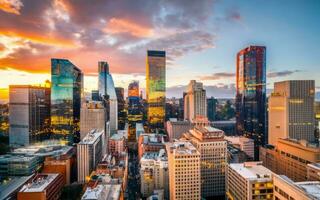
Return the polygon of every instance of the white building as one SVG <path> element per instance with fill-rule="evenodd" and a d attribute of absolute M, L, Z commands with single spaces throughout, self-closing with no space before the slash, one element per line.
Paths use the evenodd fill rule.
<path fill-rule="evenodd" d="M 140 166 L 141 166 L 140 170 L 141 184 L 141 192 L 143 196 L 143 197 L 147 197 L 153 194 L 154 190 L 157 190 L 162 189 L 167 200 L 168 198 L 169 186 L 169 182 L 168 175 L 169 177 L 168 164 L 168 160 L 164 149 L 162 149 L 158 152 L 145 152 L 143 156 L 140 161 Z"/>
<path fill-rule="evenodd" d="M 228 136 L 230 137 L 225 137 L 226 140 L 234 146 L 238 148 L 242 151 L 246 153 L 249 157 L 253 158 L 254 156 L 254 140 L 252 139 L 241 136 Z"/>
<path fill-rule="evenodd" d="M 269 200 L 273 199 L 273 178 L 272 180 L 273 173 L 262 165 L 262 162 L 246 162 L 244 163 L 237 163 L 229 164 L 226 169 L 226 194 L 229 199 L 245 200 L 260 199 Z"/>
<path fill-rule="evenodd" d="M 119 200 L 121 196 L 121 185 L 119 184 L 106 184 L 100 185 L 100 184 L 95 187 L 96 188 L 87 187 L 87 188 L 84 194 L 81 199 L 84 200 Z"/>
<path fill-rule="evenodd" d="M 106 143 L 102 142 L 105 140 L 104 135 L 104 131 L 98 130 L 93 130 L 87 134 L 88 135 L 84 137 L 82 141 L 77 144 L 77 156 L 78 178 L 78 182 L 83 182 L 85 181 L 87 176 L 89 176 L 91 172 L 95 169 L 99 161 L 101 161 L 103 155 L 102 153 L 104 148 L 105 148 L 104 144 Z"/>

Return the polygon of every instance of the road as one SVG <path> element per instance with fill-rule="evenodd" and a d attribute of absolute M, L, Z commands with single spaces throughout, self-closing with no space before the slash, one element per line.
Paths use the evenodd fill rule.
<path fill-rule="evenodd" d="M 128 191 L 126 199 L 131 200 L 135 200 L 140 199 L 140 185 L 139 168 L 139 164 L 137 155 L 137 151 L 129 151 L 129 163 L 128 178 L 128 182 L 127 191 Z"/>

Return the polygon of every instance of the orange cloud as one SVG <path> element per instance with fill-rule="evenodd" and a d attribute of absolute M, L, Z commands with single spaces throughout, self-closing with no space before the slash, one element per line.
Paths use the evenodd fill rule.
<path fill-rule="evenodd" d="M 128 20 L 124 19 L 111 18 L 108 23 L 107 27 L 103 30 L 107 33 L 117 34 L 118 33 L 127 33 L 133 36 L 138 37 L 147 37 L 152 36 L 153 32 L 153 30 L 152 29 L 135 23 Z"/>
<path fill-rule="evenodd" d="M 23 5 L 21 1 L 19 0 L 0 0 L 0 9 L 8 13 L 17 14 L 15 15 L 20 15 L 20 10 Z"/>

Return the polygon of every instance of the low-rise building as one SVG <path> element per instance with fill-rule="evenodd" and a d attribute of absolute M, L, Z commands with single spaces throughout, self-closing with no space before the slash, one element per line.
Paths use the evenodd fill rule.
<path fill-rule="evenodd" d="M 0 156 L 0 175 L 5 176 L 28 176 L 36 172 L 40 169 L 41 165 L 41 163 L 39 157 L 30 155 L 21 155 L 8 154 Z"/>
<path fill-rule="evenodd" d="M 92 188 L 90 187 L 87 188 L 84 194 L 81 199 L 84 200 L 123 200 L 123 196 L 121 190 L 121 185 L 119 184 L 108 184 L 100 185 L 100 184 Z"/>
<path fill-rule="evenodd" d="M 249 157 L 253 158 L 254 156 L 254 140 L 252 139 L 241 136 L 228 136 L 224 138 L 232 145 L 238 148 L 242 151 L 246 153 Z"/>
<path fill-rule="evenodd" d="M 2 178 L 0 182 L 0 199 L 7 200 L 12 200 L 17 199 L 17 194 L 25 183 L 29 181 L 33 176 L 34 175 L 29 175 L 31 176 L 12 177 Z"/>
<path fill-rule="evenodd" d="M 157 152 L 161 149 L 162 149 L 166 148 L 164 144 L 166 140 L 166 136 L 162 134 L 156 134 L 146 133 L 140 135 L 138 141 L 138 156 L 139 160 L 140 160 L 144 153 L 147 152 Z"/>
<path fill-rule="evenodd" d="M 108 142 L 109 142 L 108 149 L 108 153 L 116 156 L 121 154 L 121 153 L 126 151 L 126 139 L 123 134 L 118 134 L 118 133 L 111 136 Z"/>
<path fill-rule="evenodd" d="M 166 128 L 170 143 L 171 142 L 172 142 L 176 139 L 180 139 L 183 133 L 184 133 L 190 130 L 193 126 L 191 122 L 186 120 L 182 121 L 179 121 L 175 118 L 170 118 L 169 121 L 166 122 Z"/>

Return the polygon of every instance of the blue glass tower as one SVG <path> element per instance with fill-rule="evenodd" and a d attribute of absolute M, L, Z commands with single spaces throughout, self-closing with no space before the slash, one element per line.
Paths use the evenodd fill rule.
<path fill-rule="evenodd" d="M 80 114 L 81 100 L 83 84 L 83 75 L 80 69 L 78 68 L 68 60 L 64 59 L 51 59 L 51 84 L 52 82 L 51 91 L 51 118 L 52 138 L 57 139 L 66 144 L 71 144 L 79 142 L 80 138 L 79 124 L 80 120 Z"/>

